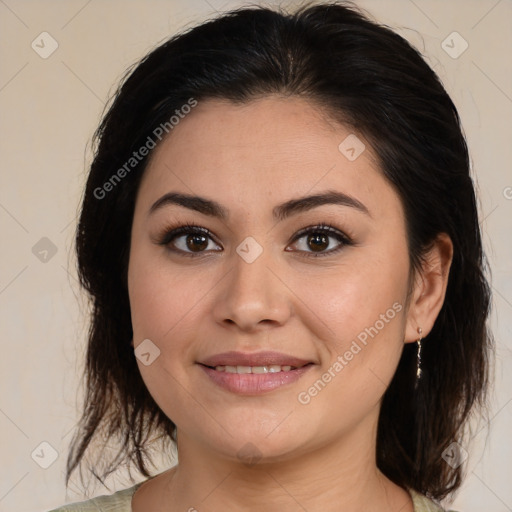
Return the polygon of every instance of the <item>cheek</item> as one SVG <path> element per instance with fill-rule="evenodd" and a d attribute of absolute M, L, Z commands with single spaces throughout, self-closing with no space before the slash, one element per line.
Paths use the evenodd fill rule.
<path fill-rule="evenodd" d="M 328 352 L 331 365 L 338 361 L 336 368 L 330 371 L 337 375 L 332 389 L 367 389 L 375 400 L 392 378 L 402 352 L 405 323 L 405 302 L 408 284 L 408 257 L 405 245 L 402 251 L 387 252 L 381 247 L 380 253 L 370 248 L 353 252 L 343 265 L 321 279 L 306 279 L 307 284 L 302 293 L 309 297 L 321 323 L 329 326 L 329 334 L 320 349 Z"/>
<path fill-rule="evenodd" d="M 207 277 L 192 269 L 176 271 L 171 271 L 172 267 L 164 258 L 155 258 L 154 254 L 145 254 L 145 250 L 135 251 L 131 254 L 129 273 L 129 288 L 130 304 L 134 334 L 134 342 L 147 338 L 163 341 L 171 337 L 179 329 L 181 332 L 197 313 L 201 298 L 209 288 Z"/>
<path fill-rule="evenodd" d="M 324 278 L 308 280 L 306 288 L 309 296 L 314 302 L 324 321 L 329 324 L 341 342 L 358 334 L 378 322 L 379 331 L 383 329 L 380 320 L 384 314 L 384 322 L 387 327 L 393 322 L 385 322 L 390 318 L 395 321 L 397 305 L 393 310 L 393 304 L 398 303 L 403 307 L 407 289 L 407 273 L 408 265 L 407 261 L 400 257 L 383 259 L 361 254 L 345 264 Z"/>
<path fill-rule="evenodd" d="M 308 295 L 318 308 L 320 323 L 327 324 L 330 328 L 329 340 L 321 340 L 320 350 L 328 352 L 325 363 L 318 373 L 304 383 L 299 400 L 300 404 L 307 404 L 307 411 L 312 415 L 323 416 L 328 409 L 328 422 L 334 430 L 344 429 L 366 416 L 369 410 L 379 403 L 396 370 L 402 352 L 405 320 L 405 300 L 407 288 L 407 261 L 389 259 L 385 265 L 381 258 L 374 261 L 369 258 L 339 269 L 335 277 L 323 280 L 309 280 Z M 361 261 L 369 262 L 363 265 Z"/>
<path fill-rule="evenodd" d="M 210 287 L 200 277 L 197 272 L 170 272 L 171 266 L 162 258 L 155 258 L 155 254 L 150 255 L 142 248 L 136 248 L 131 254 L 129 272 L 129 291 L 135 349 L 146 339 L 151 340 L 159 350 L 158 356 L 147 366 L 137 359 L 140 374 L 150 394 L 161 409 L 174 422 L 199 414 L 190 402 L 190 396 L 183 392 L 183 386 L 187 381 L 188 367 L 182 363 L 191 359 L 189 352 L 191 348 L 190 335 L 198 324 L 201 298 Z"/>

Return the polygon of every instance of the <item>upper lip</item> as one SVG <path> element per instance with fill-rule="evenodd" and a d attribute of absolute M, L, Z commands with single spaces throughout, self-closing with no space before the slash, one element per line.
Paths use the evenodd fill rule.
<path fill-rule="evenodd" d="M 246 353 L 234 351 L 222 353 L 206 358 L 199 363 L 209 367 L 224 366 L 262 366 L 277 365 L 284 366 L 301 367 L 312 362 L 300 358 L 278 352 L 266 351 L 254 353 Z"/>

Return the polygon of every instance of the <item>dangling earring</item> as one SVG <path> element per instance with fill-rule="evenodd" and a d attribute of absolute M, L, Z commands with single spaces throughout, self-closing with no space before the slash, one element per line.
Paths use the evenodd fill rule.
<path fill-rule="evenodd" d="M 417 366 L 416 377 L 415 386 L 417 387 L 418 383 L 421 378 L 422 373 L 421 364 L 421 351 L 422 329 L 418 328 L 419 339 L 417 341 Z"/>

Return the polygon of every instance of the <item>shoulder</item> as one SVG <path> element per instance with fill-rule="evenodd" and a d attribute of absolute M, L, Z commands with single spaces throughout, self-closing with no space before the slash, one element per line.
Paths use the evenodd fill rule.
<path fill-rule="evenodd" d="M 457 512 L 455 511 L 445 511 L 439 504 L 424 496 L 411 489 L 409 489 L 413 502 L 414 508 L 414 512 Z"/>
<path fill-rule="evenodd" d="M 141 482 L 131 487 L 117 492 L 110 495 L 104 495 L 96 497 L 86 501 L 79 502 L 68 504 L 56 509 L 51 510 L 50 512 L 131 512 L 131 500 L 137 488 L 141 486 L 143 482 Z"/>

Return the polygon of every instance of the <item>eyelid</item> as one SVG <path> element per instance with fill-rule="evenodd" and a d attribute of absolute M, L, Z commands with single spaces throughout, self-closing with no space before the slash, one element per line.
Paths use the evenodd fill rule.
<path fill-rule="evenodd" d="M 336 248 L 325 251 L 318 252 L 310 251 L 296 251 L 301 257 L 319 257 L 328 256 L 336 253 L 344 247 L 346 246 L 355 245 L 351 237 L 342 231 L 329 224 L 321 223 L 303 228 L 296 233 L 290 243 L 294 243 L 298 240 L 311 233 L 323 233 L 338 239 L 340 244 Z"/>
<path fill-rule="evenodd" d="M 299 230 L 288 243 L 285 250 L 288 252 L 296 252 L 300 255 L 306 257 L 310 257 L 329 256 L 340 250 L 345 246 L 350 245 L 354 245 L 352 238 L 342 231 L 329 224 L 324 223 L 320 223 L 305 227 Z M 173 225 L 168 225 L 164 228 L 155 236 L 151 238 L 153 242 L 158 245 L 167 246 L 175 239 L 180 236 L 188 234 L 202 234 L 209 238 L 217 245 L 222 246 L 216 239 L 216 237 L 209 229 L 193 223 L 177 223 Z M 289 251 L 287 248 L 298 240 L 311 233 L 324 233 L 338 239 L 340 245 L 336 248 L 324 252 L 304 251 Z M 196 253 L 169 247 L 169 250 L 180 255 L 199 257 L 206 255 L 212 251 L 200 251 Z"/>
<path fill-rule="evenodd" d="M 291 241 L 293 242 L 305 235 L 311 232 L 315 232 L 315 230 L 319 232 L 328 233 L 336 235 L 344 239 L 347 243 L 351 241 L 350 237 L 344 233 L 340 230 L 329 224 L 324 223 L 320 223 L 314 225 L 308 226 L 300 230 L 296 233 Z"/>
<path fill-rule="evenodd" d="M 173 239 L 182 234 L 199 233 L 209 237 L 219 245 L 221 244 L 216 239 L 215 235 L 208 229 L 193 223 L 177 223 L 174 225 L 166 225 L 155 237 L 151 237 L 153 242 L 160 245 L 168 245 L 171 241 Z"/>

